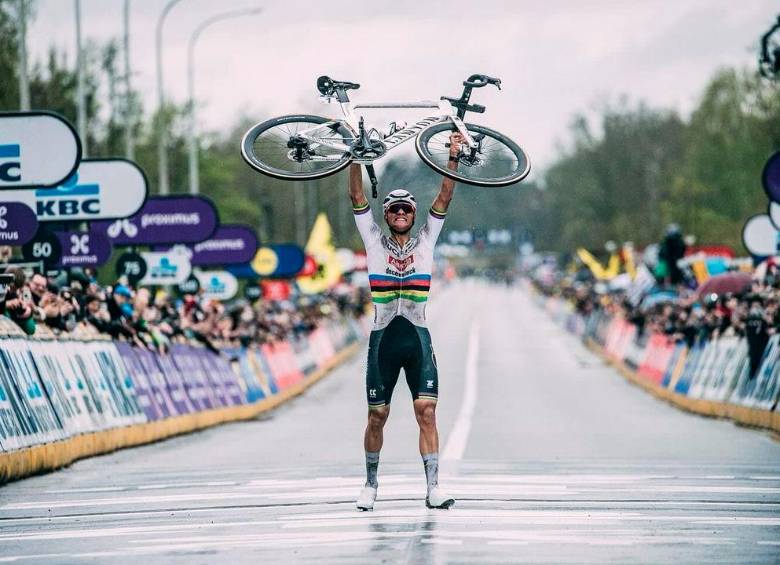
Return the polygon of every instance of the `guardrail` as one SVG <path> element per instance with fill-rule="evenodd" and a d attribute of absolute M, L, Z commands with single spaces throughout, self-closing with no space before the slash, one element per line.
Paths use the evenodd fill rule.
<path fill-rule="evenodd" d="M 143 444 L 225 422 L 252 418 L 303 391 L 357 349 L 359 341 L 369 333 L 365 320 L 346 319 L 326 322 L 308 335 L 257 347 L 222 347 L 221 356 L 194 344 L 175 344 L 164 354 L 107 339 L 33 338 L 24 335 L 12 322 L 0 316 L 0 483 L 61 467 L 81 458 Z"/>
<path fill-rule="evenodd" d="M 780 432 L 780 414 L 777 410 L 780 399 L 780 335 L 771 336 L 756 374 L 751 377 L 746 338 L 727 336 L 705 341 L 696 341 L 690 349 L 683 343 L 678 343 L 661 334 L 648 334 L 638 337 L 636 326 L 624 319 L 599 310 L 588 316 L 578 314 L 569 302 L 535 293 L 535 301 L 549 313 L 556 322 L 582 339 L 586 345 L 619 370 L 627 379 L 663 399 L 683 409 L 703 415 L 731 419 L 741 424 Z"/>

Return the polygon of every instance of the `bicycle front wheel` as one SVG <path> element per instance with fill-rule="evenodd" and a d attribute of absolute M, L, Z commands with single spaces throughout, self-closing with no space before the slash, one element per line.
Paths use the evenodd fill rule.
<path fill-rule="evenodd" d="M 285 180 L 311 180 L 325 177 L 344 169 L 351 162 L 351 155 L 341 147 L 332 146 L 348 146 L 354 141 L 354 135 L 342 122 L 312 115 L 290 115 L 269 120 L 255 125 L 246 132 L 241 143 L 241 153 L 243 158 L 252 168 L 268 176 Z"/>
<path fill-rule="evenodd" d="M 430 126 L 422 131 L 416 139 L 416 148 L 419 155 L 426 164 L 442 175 L 467 184 L 486 187 L 504 187 L 518 182 L 525 178 L 530 171 L 530 162 L 524 151 L 512 140 L 500 133 L 487 127 L 466 123 L 465 126 L 471 137 L 479 144 L 475 150 L 463 152 L 460 157 L 457 171 L 448 168 L 450 134 L 457 130 L 450 121 Z"/>

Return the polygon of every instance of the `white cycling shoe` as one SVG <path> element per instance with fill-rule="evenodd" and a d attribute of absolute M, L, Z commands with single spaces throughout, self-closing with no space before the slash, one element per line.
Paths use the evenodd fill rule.
<path fill-rule="evenodd" d="M 430 491 L 426 499 L 426 504 L 427 508 L 436 509 L 447 509 L 454 505 L 455 500 L 442 491 L 438 486 L 434 486 Z"/>
<path fill-rule="evenodd" d="M 373 510 L 374 505 L 377 495 L 377 488 L 366 485 L 361 491 L 356 503 L 357 509 L 363 511 Z"/>

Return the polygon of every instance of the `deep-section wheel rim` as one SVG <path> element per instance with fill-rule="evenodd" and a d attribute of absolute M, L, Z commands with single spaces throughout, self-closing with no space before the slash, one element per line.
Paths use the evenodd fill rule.
<path fill-rule="evenodd" d="M 526 177 L 530 171 L 530 163 L 525 153 L 514 141 L 490 128 L 473 124 L 465 124 L 472 137 L 482 137 L 480 151 L 472 162 L 468 155 L 461 159 L 456 172 L 448 169 L 449 149 L 449 139 L 454 127 L 451 123 L 435 124 L 421 132 L 416 141 L 416 148 L 423 161 L 439 173 L 459 181 L 478 186 L 501 187 L 516 183 Z"/>
<path fill-rule="evenodd" d="M 306 115 L 292 115 L 273 119 L 256 125 L 247 132 L 242 141 L 242 156 L 247 163 L 261 173 L 274 177 L 288 180 L 315 179 L 334 174 L 348 165 L 351 159 L 350 155 L 322 145 L 311 145 L 316 156 L 339 156 L 338 160 L 320 161 L 305 157 L 300 163 L 291 158 L 295 150 L 288 147 L 288 141 L 300 131 L 321 124 L 333 121 L 323 117 Z M 324 131 L 318 133 L 321 139 L 338 140 L 348 145 L 353 139 L 352 132 L 340 122 L 337 127 L 329 133 Z"/>

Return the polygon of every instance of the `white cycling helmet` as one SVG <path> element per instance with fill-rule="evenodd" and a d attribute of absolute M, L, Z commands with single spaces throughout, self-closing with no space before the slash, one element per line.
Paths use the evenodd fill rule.
<path fill-rule="evenodd" d="M 395 203 L 403 202 L 409 204 L 416 211 L 416 201 L 413 195 L 409 192 L 403 189 L 395 189 L 388 194 L 384 199 L 383 204 L 383 212 L 387 212 L 388 208 Z"/>

